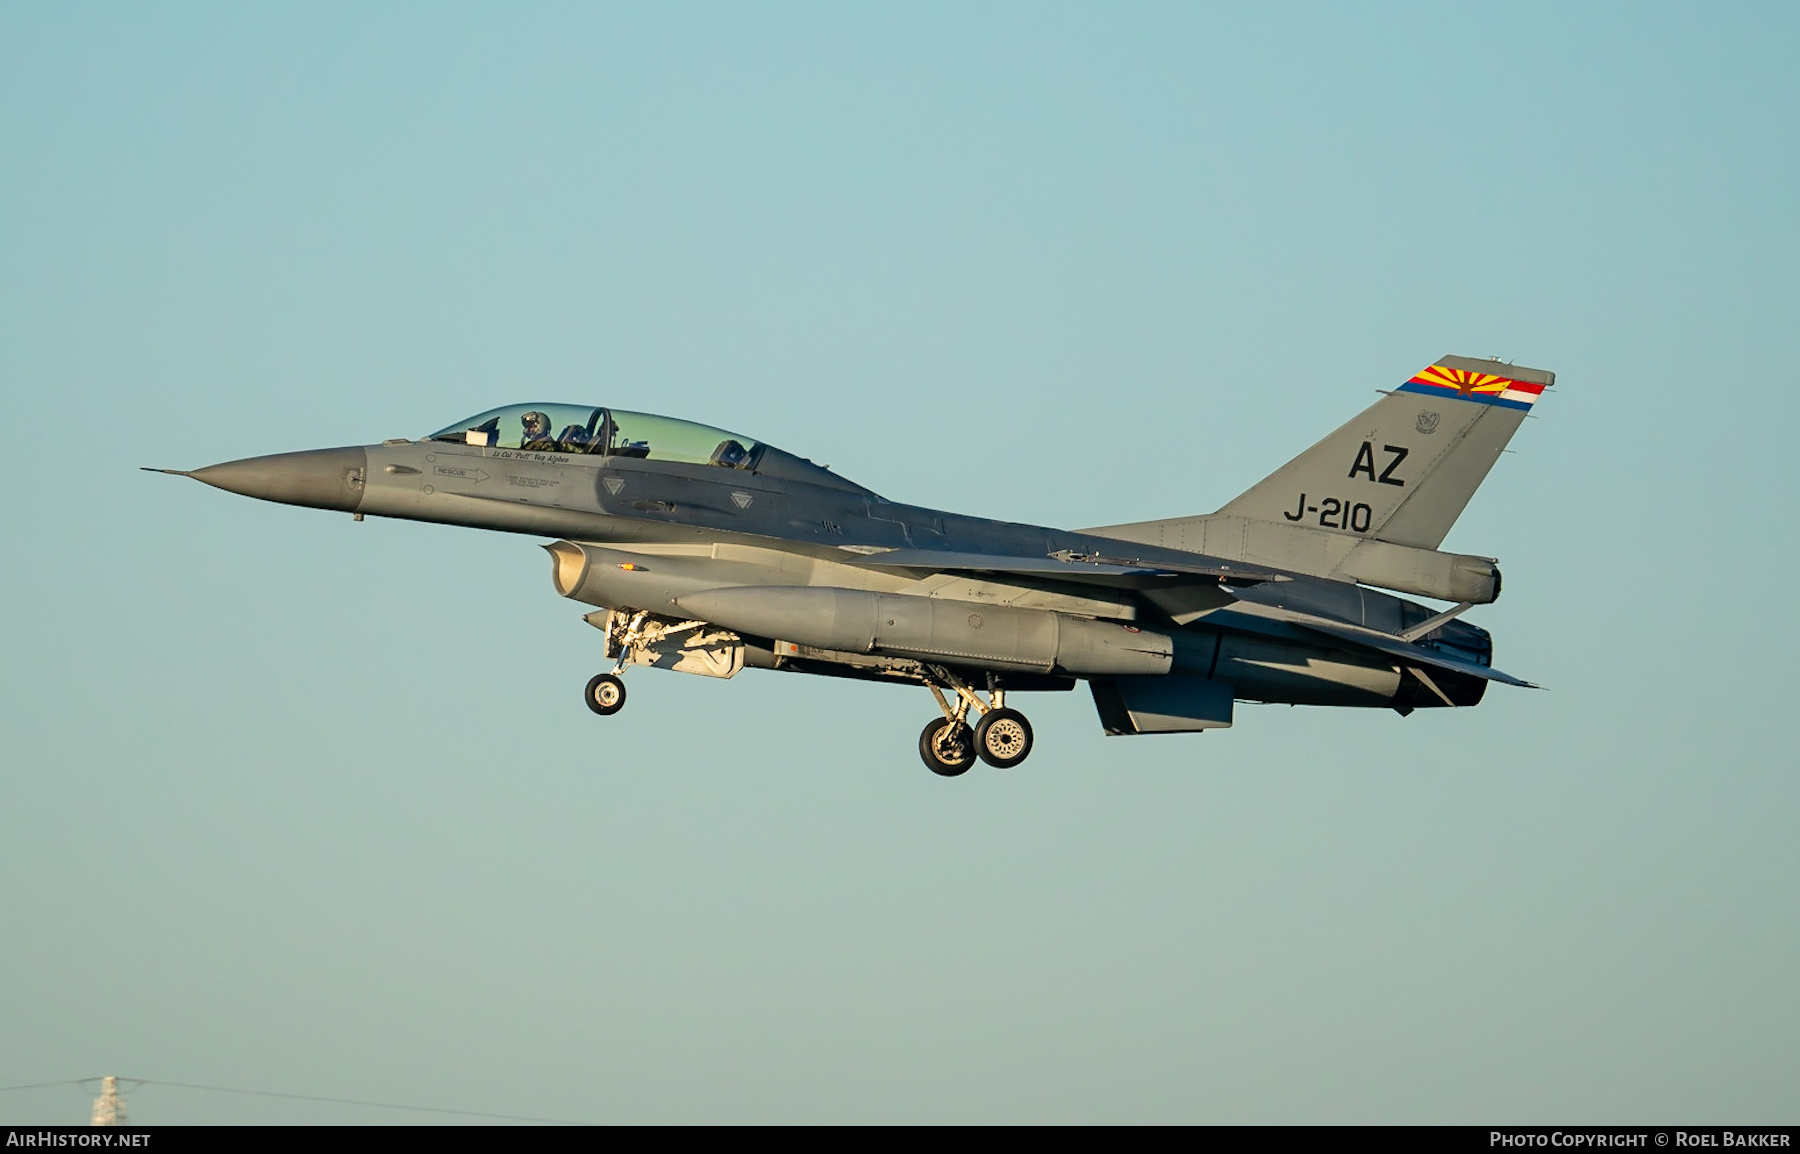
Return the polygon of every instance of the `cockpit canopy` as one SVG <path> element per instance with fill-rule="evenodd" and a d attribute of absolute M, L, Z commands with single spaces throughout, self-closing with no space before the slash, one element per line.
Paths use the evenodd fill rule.
<path fill-rule="evenodd" d="M 427 440 L 488 448 L 640 459 L 753 471 L 763 477 L 798 481 L 880 498 L 818 464 L 754 440 L 711 427 L 668 417 L 588 405 L 537 403 L 494 408 L 433 433 Z"/>
<path fill-rule="evenodd" d="M 744 469 L 753 468 L 766 447 L 760 443 L 719 429 L 667 417 L 592 406 L 542 403 L 509 406 L 488 411 L 431 434 L 429 440 L 527 451 L 637 458 Z"/>

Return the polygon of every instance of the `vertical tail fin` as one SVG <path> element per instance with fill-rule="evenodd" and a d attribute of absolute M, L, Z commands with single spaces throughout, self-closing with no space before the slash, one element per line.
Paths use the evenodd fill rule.
<path fill-rule="evenodd" d="M 1430 550 L 1438 547 L 1544 388 L 1554 383 L 1554 374 L 1493 361 L 1446 355 L 1222 508 L 1216 514 L 1337 532 Z"/>
<path fill-rule="evenodd" d="M 1485 603 L 1498 597 L 1501 577 L 1491 558 L 1445 554 L 1438 547 L 1553 374 L 1494 361 L 1445 356 L 1213 514 L 1092 528 L 1082 532 L 1458 601 Z"/>

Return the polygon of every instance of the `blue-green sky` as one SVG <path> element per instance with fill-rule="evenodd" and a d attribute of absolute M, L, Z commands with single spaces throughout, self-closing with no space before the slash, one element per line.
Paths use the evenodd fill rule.
<path fill-rule="evenodd" d="M 1792 5 L 209 5 L 0 5 L 0 530 L 0 739 L 0 1086 L 103 1073 L 594 1121 L 1794 1122 L 1800 1115 L 1800 782 L 1792 746 L 1800 473 L 1794 465 L 1800 16 Z M 626 712 L 602 722 L 579 699 L 603 655 L 531 539 L 266 505 L 138 470 L 422 433 L 515 400 L 587 400 L 705 420 L 806 454 L 895 499 L 1065 527 L 1210 511 L 1441 353 L 1506 357 L 1560 376 L 1445 544 L 1502 558 L 1506 595 L 1469 616 L 1496 633 L 1496 664 L 1549 690 L 1494 689 L 1478 709 L 1412 715 L 1243 706 L 1232 731 L 1180 738 L 1103 738 L 1087 693 L 1024 698 L 1039 744 L 1025 767 L 941 781 L 918 763 L 925 692 L 752 672 L 727 683 L 639 670 Z M 380 1111 L 146 1088 L 131 1097 L 141 1122 L 396 1120 Z M 0 1095 L 0 1121 L 82 1121 L 88 1096 L 72 1088 Z"/>

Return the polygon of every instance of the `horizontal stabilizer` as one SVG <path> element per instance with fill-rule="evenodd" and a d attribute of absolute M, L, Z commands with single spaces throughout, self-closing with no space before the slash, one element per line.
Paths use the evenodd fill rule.
<path fill-rule="evenodd" d="M 1402 666 L 1442 669 L 1487 681 L 1492 681 L 1523 688 L 1542 688 L 1537 685 L 1502 672 L 1480 662 L 1457 656 L 1428 642 L 1418 643 L 1407 639 L 1418 635 L 1416 626 L 1403 635 L 1365 627 L 1295 609 L 1242 599 L 1210 621 L 1215 624 L 1252 631 L 1267 631 L 1279 636 L 1294 628 L 1330 639 L 1336 647 L 1380 655 Z M 1432 626 L 1434 634 L 1460 627 L 1452 621 L 1468 606 L 1462 606 L 1417 623 Z"/>
<path fill-rule="evenodd" d="M 1402 665 L 1445 670 L 1517 687 L 1534 689 L 1542 687 L 1484 665 L 1452 656 L 1440 650 L 1408 642 L 1399 637 L 1308 620 L 1299 622 L 1302 627 L 1338 640 L 1376 651 L 1395 659 Z"/>

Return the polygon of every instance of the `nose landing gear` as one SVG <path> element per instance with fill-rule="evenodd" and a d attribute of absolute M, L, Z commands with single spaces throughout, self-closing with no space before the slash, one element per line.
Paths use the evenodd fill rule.
<path fill-rule="evenodd" d="M 642 643 L 650 613 L 640 611 L 634 614 L 610 611 L 602 627 L 606 638 L 606 656 L 618 658 L 613 671 L 595 675 L 587 684 L 583 697 L 589 709 L 599 716 L 612 716 L 624 707 L 627 691 L 620 675 L 631 663 L 634 650 Z"/>
<path fill-rule="evenodd" d="M 608 611 L 602 628 L 606 639 L 606 656 L 618 658 L 613 671 L 594 676 L 587 684 L 584 697 L 589 709 L 601 716 L 611 716 L 623 708 L 626 698 L 626 691 L 621 675 L 634 661 L 636 654 L 650 641 L 660 639 L 671 630 L 652 620 L 652 615 L 645 611 Z M 681 628 L 690 628 L 701 623 L 691 622 Z"/>
<path fill-rule="evenodd" d="M 662 646 L 672 638 L 706 627 L 706 623 L 698 620 L 676 621 L 656 617 L 648 611 L 616 609 L 607 611 L 603 619 L 597 620 L 598 614 L 590 614 L 584 619 L 603 631 L 606 641 L 606 657 L 617 659 L 615 667 L 608 673 L 596 675 L 587 685 L 585 697 L 589 708 L 601 716 L 609 716 L 622 709 L 626 694 L 621 675 L 632 665 L 657 662 Z M 725 669 L 703 667 L 687 671 L 729 677 L 741 667 L 741 652 L 736 666 L 725 663 Z M 703 658 L 710 655 L 706 650 L 698 650 L 697 655 Z M 681 642 L 677 641 L 674 648 L 679 649 Z M 678 662 L 674 668 L 683 669 Z"/>
<path fill-rule="evenodd" d="M 929 769 L 942 776 L 957 776 L 969 770 L 976 756 L 995 768 L 1007 769 L 1022 763 L 1032 750 L 1033 738 L 1031 727 L 1022 713 L 1005 707 L 1004 690 L 998 687 L 994 675 L 988 675 L 988 701 L 983 702 L 977 692 L 962 679 L 942 666 L 925 666 L 929 678 L 926 682 L 944 715 L 928 724 L 920 738 L 920 756 Z M 965 719 L 972 708 L 980 717 L 972 731 Z M 957 695 L 953 706 L 943 691 L 946 687 Z"/>

